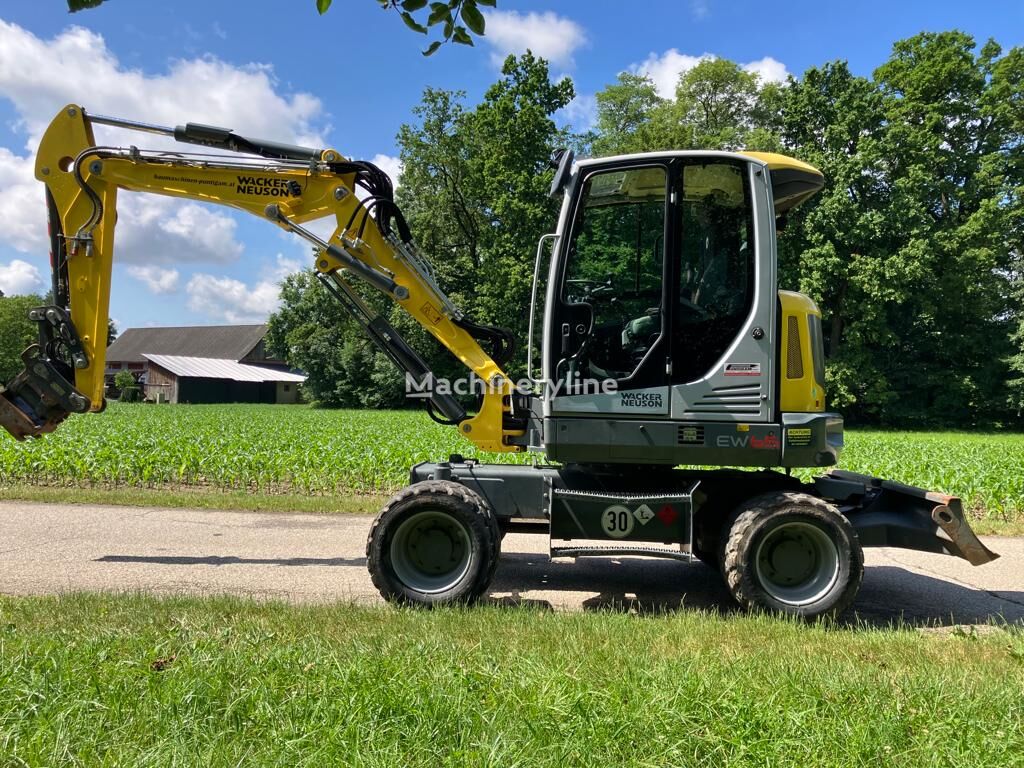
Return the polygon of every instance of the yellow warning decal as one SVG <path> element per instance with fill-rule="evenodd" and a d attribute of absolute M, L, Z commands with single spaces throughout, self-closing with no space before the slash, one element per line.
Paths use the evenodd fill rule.
<path fill-rule="evenodd" d="M 435 324 L 439 323 L 441 319 L 441 313 L 431 304 L 428 302 L 421 307 L 421 310 L 430 321 Z"/>
<path fill-rule="evenodd" d="M 787 443 L 794 446 L 804 446 L 810 444 L 813 431 L 809 428 L 790 428 L 786 430 Z"/>

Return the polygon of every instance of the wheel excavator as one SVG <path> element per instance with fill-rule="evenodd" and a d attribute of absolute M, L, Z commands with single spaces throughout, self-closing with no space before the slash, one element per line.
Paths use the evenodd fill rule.
<path fill-rule="evenodd" d="M 337 300 L 402 372 L 433 418 L 451 425 L 481 452 L 534 452 L 533 463 L 487 463 L 457 455 L 411 468 L 409 485 L 391 499 L 373 522 L 367 545 L 367 564 L 375 586 L 387 600 L 423 606 L 471 602 L 487 593 L 506 532 L 546 534 L 552 558 L 638 556 L 698 560 L 718 569 L 741 607 L 806 617 L 837 614 L 853 604 L 864 574 L 864 547 L 899 547 L 957 556 L 979 566 L 996 558 L 971 531 L 959 498 L 835 468 L 843 445 L 843 418 L 827 410 L 821 313 L 809 297 L 777 287 L 777 225 L 825 184 L 818 169 L 787 156 L 753 152 L 675 151 L 580 160 L 564 149 L 553 160 L 552 196 L 562 200 L 557 229 L 540 238 L 535 260 L 525 381 L 513 381 L 506 368 L 517 340 L 509 331 L 474 320 L 446 296 L 394 200 L 392 181 L 372 163 L 348 159 L 334 149 L 297 146 L 247 137 L 228 129 L 192 123 L 171 128 L 93 114 L 71 104 L 58 112 L 40 142 L 34 174 L 45 185 L 51 245 L 52 304 L 31 310 L 39 340 L 23 353 L 24 368 L 0 394 L 0 423 L 18 440 L 50 433 L 69 415 L 103 411 L 106 336 L 119 193 L 151 193 L 221 205 L 252 214 L 310 243 L 325 300 Z M 481 389 L 477 406 L 469 409 L 374 306 L 367 292 L 379 292 L 400 306 L 464 365 Z M 93 127 L 106 126 L 176 140 L 174 151 L 96 145 Z M 332 216 L 334 233 L 325 240 L 305 225 Z M 792 475 L 796 467 L 820 470 L 810 481 Z"/>

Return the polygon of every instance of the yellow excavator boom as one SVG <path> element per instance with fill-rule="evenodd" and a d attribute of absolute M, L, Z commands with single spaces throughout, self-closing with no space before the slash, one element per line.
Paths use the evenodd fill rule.
<path fill-rule="evenodd" d="M 50 217 L 54 304 L 34 311 L 31 317 L 40 324 L 40 342 L 25 353 L 26 370 L 0 396 L 0 423 L 18 439 L 52 431 L 69 412 L 100 411 L 104 405 L 106 339 L 119 191 L 157 194 L 227 206 L 253 214 L 309 241 L 316 252 L 315 268 L 324 285 L 357 317 L 373 340 L 421 385 L 432 373 L 386 320 L 367 305 L 352 285 L 360 282 L 387 294 L 488 386 L 478 413 L 470 417 L 453 398 L 435 394 L 430 405 L 480 448 L 492 451 L 520 451 L 523 431 L 510 415 L 511 383 L 495 358 L 479 342 L 488 340 L 507 357 L 513 342 L 506 331 L 473 323 L 447 298 L 434 279 L 429 264 L 418 252 L 393 198 L 390 179 L 372 164 L 349 160 L 333 149 L 311 149 L 246 138 L 226 129 L 193 124 L 170 128 L 87 114 L 79 105 L 67 105 L 56 115 L 44 135 L 36 159 L 35 176 L 45 184 Z M 92 131 L 96 123 L 173 137 L 179 141 L 222 150 L 216 153 L 167 152 L 97 146 Z M 331 215 L 337 224 L 331 237 L 325 241 L 301 225 Z"/>

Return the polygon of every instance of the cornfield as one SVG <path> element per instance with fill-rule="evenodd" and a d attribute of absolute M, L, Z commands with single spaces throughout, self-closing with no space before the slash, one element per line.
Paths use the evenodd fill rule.
<path fill-rule="evenodd" d="M 300 406 L 235 405 L 149 406 L 112 403 L 104 414 L 72 417 L 58 431 L 39 440 L 19 443 L 5 437 L 0 440 L 0 482 L 48 485 L 119 487 L 193 487 L 273 493 L 329 494 L 394 490 L 405 482 L 412 464 L 442 459 L 455 452 L 489 461 L 532 461 L 531 455 L 486 454 L 475 451 L 454 429 L 435 424 L 420 411 L 329 411 Z M 861 431 L 848 431 L 841 467 L 961 496 L 972 512 L 1005 519 L 1024 513 L 1024 435 Z"/>

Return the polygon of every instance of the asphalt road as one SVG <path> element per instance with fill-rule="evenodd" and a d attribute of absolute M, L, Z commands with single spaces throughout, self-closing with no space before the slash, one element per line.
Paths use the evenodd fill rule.
<path fill-rule="evenodd" d="M 369 604 L 381 602 L 366 573 L 364 552 L 369 516 L 260 513 L 17 502 L 0 502 L 0 593 L 23 595 L 81 591 L 141 591 L 164 594 L 229 594 L 303 602 L 352 601 Z M 561 610 L 608 608 L 627 610 L 683 610 L 697 607 L 728 612 L 734 608 L 716 572 L 702 565 L 644 558 L 548 560 L 546 536 L 511 533 L 503 542 L 503 552 L 489 598 L 504 604 L 530 603 Z M 1003 557 L 978 569 L 957 558 L 895 549 L 869 549 L 864 584 L 854 608 L 859 619 L 877 625 L 900 619 L 918 625 L 976 624 L 995 619 L 1024 624 L 1024 539 L 988 538 L 985 543 Z"/>

